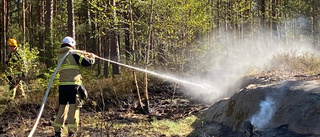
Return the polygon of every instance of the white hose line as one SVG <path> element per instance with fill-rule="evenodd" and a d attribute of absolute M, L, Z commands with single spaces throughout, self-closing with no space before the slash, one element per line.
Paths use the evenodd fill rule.
<path fill-rule="evenodd" d="M 36 128 L 38 124 L 43 111 L 44 106 L 50 89 L 53 81 L 58 70 L 64 60 L 69 53 L 86 53 L 85 51 L 77 50 L 70 50 L 62 57 L 57 66 L 51 78 L 43 99 L 41 106 L 36 123 L 35 124 L 33 127 L 33 128 L 29 134 L 28 137 L 32 137 L 34 132 L 35 132 Z M 99 59 L 102 60 L 112 63 L 116 64 L 129 68 L 143 72 L 144 72 L 157 76 L 164 78 L 173 80 L 178 82 L 183 83 L 200 87 L 201 87 L 206 89 L 211 88 L 206 85 L 203 85 L 189 82 L 172 77 L 166 75 L 162 75 L 148 70 L 139 68 L 124 64 L 114 61 L 100 57 L 96 55 L 92 54 L 94 57 Z"/>
<path fill-rule="evenodd" d="M 59 69 L 59 68 L 64 60 L 70 52 L 70 51 L 66 53 L 65 54 L 60 60 L 58 63 L 56 68 L 54 72 L 51 77 L 50 81 L 46 90 L 45 95 L 42 102 L 38 116 L 36 122 L 33 127 L 30 133 L 29 133 L 28 137 L 32 137 L 36 129 L 41 117 L 44 107 L 46 100 L 50 90 L 52 84 L 56 74 L 57 74 L 57 73 Z"/>
<path fill-rule="evenodd" d="M 100 59 L 101 60 L 116 64 L 139 71 L 143 72 L 159 77 L 166 79 L 167 79 L 180 83 L 184 83 L 184 84 L 196 86 L 201 88 L 205 90 L 208 90 L 212 88 L 211 86 L 205 84 L 201 84 L 185 81 L 187 80 L 182 80 L 177 78 L 166 75 L 160 74 L 152 71 L 146 70 L 148 69 L 143 69 L 139 68 L 124 64 L 114 61 L 112 61 L 112 60 L 100 57 L 91 53 L 89 54 L 91 54 L 96 58 Z M 70 52 L 77 53 L 82 53 L 86 54 L 86 52 L 85 51 L 77 50 L 73 50 Z"/>

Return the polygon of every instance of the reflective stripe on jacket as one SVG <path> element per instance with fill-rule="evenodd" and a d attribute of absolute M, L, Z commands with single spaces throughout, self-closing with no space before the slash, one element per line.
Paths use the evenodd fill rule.
<path fill-rule="evenodd" d="M 80 65 L 84 64 L 84 62 L 87 64 L 91 65 L 94 64 L 94 59 L 92 59 L 88 58 L 81 54 L 76 54 L 70 53 L 65 59 L 59 69 L 60 79 L 60 85 L 82 85 L 82 78 L 80 72 Z M 72 48 L 68 47 L 64 47 L 59 49 L 60 54 L 58 58 L 60 60 L 63 56 L 66 53 L 70 50 L 72 50 Z M 84 66 L 86 66 L 85 64 Z"/>

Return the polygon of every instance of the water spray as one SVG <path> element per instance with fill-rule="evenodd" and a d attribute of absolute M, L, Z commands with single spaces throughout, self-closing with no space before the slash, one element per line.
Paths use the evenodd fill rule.
<path fill-rule="evenodd" d="M 181 83 L 194 86 L 200 87 L 204 89 L 210 89 L 211 87 L 209 85 L 201 84 L 194 83 L 183 80 L 173 77 L 166 75 L 161 74 L 151 71 L 144 69 L 139 68 L 124 64 L 114 61 L 104 58 L 100 57 L 96 55 L 92 54 L 94 57 L 99 59 L 102 60 L 122 66 L 136 70 L 143 72 L 159 77 L 180 83 Z M 88 52 L 77 50 L 71 50 L 72 53 L 81 53 L 85 54 Z"/>
<path fill-rule="evenodd" d="M 136 70 L 143 72 L 159 77 L 180 83 L 186 84 L 199 87 L 206 90 L 210 89 L 211 87 L 207 85 L 194 83 L 183 80 L 169 76 L 160 74 L 155 72 L 144 69 L 139 68 L 124 64 L 114 61 L 100 57 L 94 54 L 79 50 L 71 50 L 64 54 L 64 55 L 59 61 L 55 70 L 53 74 L 52 75 L 43 99 L 38 116 L 36 121 L 31 131 L 28 136 L 28 137 L 32 137 L 35 131 L 40 119 L 43 112 L 44 106 L 51 87 L 54 79 L 62 63 L 69 53 L 76 53 L 91 54 L 96 58 L 100 59 L 101 60 L 107 61 L 111 63 L 117 64 L 121 66 L 122 66 Z"/>

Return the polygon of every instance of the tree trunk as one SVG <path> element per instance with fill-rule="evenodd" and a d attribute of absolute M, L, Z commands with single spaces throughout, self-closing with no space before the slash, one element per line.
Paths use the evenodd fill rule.
<path fill-rule="evenodd" d="M 221 26 L 220 28 L 221 22 L 221 13 L 220 13 L 222 9 L 221 8 L 221 0 L 217 0 L 216 8 L 217 10 L 216 9 L 217 13 L 217 17 L 216 19 L 217 29 L 216 27 L 217 31 L 216 40 L 220 41 L 218 40 L 220 40 L 221 30 Z M 214 16 L 214 10 L 212 10 L 212 16 Z M 210 44 L 213 44 L 213 40 L 212 43 Z M 211 28 L 214 29 L 214 27 Z M 213 2 L 212 3 L 213 5 Z"/>
<path fill-rule="evenodd" d="M 45 42 L 46 40 L 48 44 L 45 44 L 45 52 L 47 56 L 45 63 L 46 63 L 47 67 L 52 67 L 54 63 L 52 62 L 53 54 L 53 43 L 52 30 L 53 8 L 53 0 L 46 0 L 46 5 L 45 22 L 45 33 L 46 37 Z"/>
<path fill-rule="evenodd" d="M 86 6 L 87 10 L 87 19 L 86 19 L 88 23 L 87 24 L 88 30 L 85 35 L 86 35 L 86 41 L 84 49 L 85 49 L 88 47 L 86 46 L 93 43 L 91 43 L 92 31 L 93 33 L 92 29 L 91 14 L 90 10 L 90 6 L 89 2 L 90 2 L 92 1 L 88 0 L 87 0 L 88 2 L 86 5 L 87 7 Z"/>
<path fill-rule="evenodd" d="M 316 0 L 312 0 L 312 28 L 313 42 L 312 41 L 313 47 L 317 49 L 318 47 L 318 20 L 317 9 L 318 7 L 316 5 Z"/>
<path fill-rule="evenodd" d="M 99 35 L 97 39 L 98 45 L 98 52 L 97 54 L 100 58 L 102 51 L 102 40 L 101 39 L 102 35 L 100 31 L 100 29 L 98 29 Z M 97 73 L 98 76 L 101 75 L 101 71 L 102 65 L 101 64 L 101 60 L 97 60 L 98 67 L 97 70 L 98 68 Z"/>
<path fill-rule="evenodd" d="M 33 15 L 34 7 L 36 7 L 36 5 L 31 5 L 34 3 L 31 1 L 28 2 L 29 8 L 27 9 L 29 14 L 28 15 L 27 20 L 26 18 L 26 22 L 29 22 L 26 25 L 26 29 L 27 27 L 29 34 L 28 32 L 29 36 L 26 39 L 26 41 L 30 42 L 28 43 L 32 43 L 36 42 L 33 40 L 35 39 L 34 37 L 35 33 L 34 35 L 34 30 L 33 26 L 36 26 L 32 24 L 34 23 L 32 23 L 34 19 L 33 18 L 34 16 Z M 30 44 L 30 48 L 33 49 L 34 45 L 32 44 Z"/>
<path fill-rule="evenodd" d="M 148 42 L 146 47 L 145 60 L 145 68 L 147 71 L 149 63 L 149 58 L 150 48 L 153 36 L 152 35 L 153 13 L 153 6 L 154 2 L 155 1 L 151 0 L 150 9 L 149 25 L 148 34 Z M 144 78 L 144 93 L 145 101 L 144 99 L 145 105 L 146 106 L 144 106 L 147 113 L 149 113 L 149 105 L 148 88 L 148 73 L 145 73 Z"/>
<path fill-rule="evenodd" d="M 44 33 L 43 31 L 39 31 L 39 47 L 40 51 L 39 56 L 41 61 L 44 62 L 45 56 L 45 51 L 44 53 L 45 48 L 44 41 Z M 39 23 L 41 27 L 43 25 L 43 21 L 45 14 L 44 2 L 46 1 L 42 0 L 41 1 L 40 0 L 38 4 L 39 8 L 38 11 Z"/>
<path fill-rule="evenodd" d="M 109 51 L 110 47 L 110 37 L 107 35 L 105 35 L 104 38 L 104 46 L 105 44 L 104 48 L 103 57 L 109 59 L 110 57 Z M 106 61 L 104 61 L 104 77 L 107 78 L 108 78 L 109 74 L 109 65 L 110 63 Z M 107 34 L 107 30 L 104 30 L 105 34 Z"/>
<path fill-rule="evenodd" d="M 16 3 L 14 4 L 17 4 L 13 7 L 17 8 L 17 19 L 18 17 L 17 23 L 22 26 L 20 23 L 21 18 L 20 15 L 21 17 L 20 12 L 21 8 L 20 7 L 20 1 L 22 1 L 24 0 L 19 0 L 19 1 L 15 1 Z"/>
<path fill-rule="evenodd" d="M 26 39 L 26 35 L 25 30 L 26 26 L 25 11 L 25 5 L 26 1 L 25 3 L 26 0 L 22 0 L 22 24 L 23 38 L 23 44 L 25 44 Z"/>
<path fill-rule="evenodd" d="M 136 63 L 136 53 L 135 49 L 136 51 L 135 44 L 136 46 L 135 41 L 135 29 L 133 15 L 133 5 L 132 0 L 130 0 L 130 25 L 131 41 L 132 45 L 131 46 L 132 51 L 131 53 L 133 57 L 133 63 L 134 67 Z M 143 109 L 143 105 L 140 94 L 140 90 L 139 85 L 137 81 L 137 77 L 135 72 L 133 69 L 133 76 L 136 88 L 138 101 L 138 106 L 142 111 Z"/>
<path fill-rule="evenodd" d="M 124 29 L 125 33 L 124 31 L 125 35 L 125 50 L 126 64 L 129 64 L 130 56 L 132 55 L 131 51 L 130 42 L 130 25 L 127 23 L 125 23 L 124 25 L 125 31 Z M 124 18 L 125 17 L 127 21 L 131 20 L 129 18 L 129 14 L 128 16 L 125 12 Z"/>
<path fill-rule="evenodd" d="M 6 0 L 2 0 L 2 27 L 1 25 L 2 29 L 2 34 L 1 41 L 2 39 L 1 44 L 2 46 L 0 47 L 1 49 L 1 64 L 4 64 L 5 63 L 6 51 L 6 29 L 7 27 L 6 22 L 7 18 L 6 14 L 7 16 L 6 10 L 7 12 L 6 7 Z"/>
<path fill-rule="evenodd" d="M 75 40 L 75 28 L 74 15 L 73 0 L 67 0 L 67 4 L 68 16 L 68 36 L 73 37 Z"/>
<path fill-rule="evenodd" d="M 111 59 L 112 61 L 119 62 L 120 58 L 119 60 L 119 46 L 118 39 L 117 35 L 119 35 L 114 31 L 116 30 L 112 30 L 111 35 L 111 48 L 110 52 L 112 53 L 110 53 Z M 120 77 L 120 66 L 118 64 L 112 63 L 112 72 L 113 76 L 119 75 Z"/>
<path fill-rule="evenodd" d="M 271 41 L 273 41 L 278 37 L 277 30 L 277 26 L 276 17 L 277 13 L 276 12 L 277 0 L 270 0 L 270 15 L 271 13 L 270 22 L 270 27 L 271 37 Z"/>
<path fill-rule="evenodd" d="M 119 54 L 120 56 L 119 49 L 120 47 L 119 42 L 117 30 L 118 30 L 117 28 L 118 22 L 117 22 L 116 5 L 116 0 L 113 0 L 113 22 L 115 27 L 114 28 L 111 33 L 112 34 L 111 39 L 111 60 L 116 61 L 114 62 L 118 62 L 120 61 L 120 57 Z M 112 66 L 113 76 L 120 76 L 120 66 L 117 64 L 112 63 Z"/>
<path fill-rule="evenodd" d="M 260 0 L 260 2 L 261 2 L 259 7 L 260 11 L 260 22 L 261 30 L 264 29 L 265 25 L 265 17 L 266 11 L 265 0 Z"/>

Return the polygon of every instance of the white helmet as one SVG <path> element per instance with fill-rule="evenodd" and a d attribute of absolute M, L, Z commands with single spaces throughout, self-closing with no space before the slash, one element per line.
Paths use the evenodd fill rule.
<path fill-rule="evenodd" d="M 62 40 L 62 44 L 68 44 L 74 48 L 75 48 L 76 42 L 72 37 L 66 36 L 68 37 L 66 37 Z"/>

